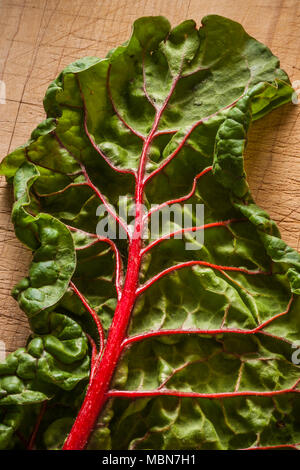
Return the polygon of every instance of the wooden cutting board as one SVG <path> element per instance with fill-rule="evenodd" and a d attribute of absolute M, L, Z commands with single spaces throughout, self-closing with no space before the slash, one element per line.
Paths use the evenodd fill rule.
<path fill-rule="evenodd" d="M 104 56 L 109 49 L 121 43 L 129 37 L 132 23 L 138 16 L 165 15 L 174 26 L 183 20 L 192 18 L 200 25 L 202 16 L 213 13 L 226 16 L 241 23 L 249 34 L 266 44 L 281 59 L 281 63 L 293 82 L 300 79 L 300 0 L 92 0 L 0 0 L 0 80 L 6 84 L 6 104 L 0 104 L 0 158 L 27 140 L 32 130 L 44 117 L 42 101 L 47 86 L 67 64 L 83 56 L 91 55 Z M 299 114 L 300 106 L 291 104 L 273 112 L 268 116 L 254 125 L 250 133 L 246 155 L 246 168 L 252 191 L 257 203 L 268 211 L 280 227 L 283 239 L 294 248 L 299 249 L 300 203 L 300 119 Z M 10 219 L 12 199 L 11 190 L 1 176 L 0 194 L 0 340 L 4 341 L 7 353 L 24 345 L 28 334 L 28 324 L 26 318 L 10 295 L 11 287 L 27 273 L 30 254 L 15 237 Z"/>

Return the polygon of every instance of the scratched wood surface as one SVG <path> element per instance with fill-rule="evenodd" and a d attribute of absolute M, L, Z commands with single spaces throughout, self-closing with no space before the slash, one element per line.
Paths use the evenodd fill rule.
<path fill-rule="evenodd" d="M 173 25 L 187 18 L 193 18 L 199 25 L 203 16 L 214 13 L 226 16 L 243 24 L 248 33 L 269 46 L 273 52 L 280 57 L 282 66 L 293 81 L 300 80 L 300 0 L 92 0 L 0 0 L 0 79 L 6 84 L 6 104 L 0 104 L 0 158 L 27 140 L 31 131 L 44 117 L 42 101 L 47 86 L 66 65 L 78 58 L 88 55 L 103 56 L 110 49 L 128 38 L 133 20 L 137 17 L 148 15 L 166 15 Z M 299 106 L 291 104 L 275 111 L 251 128 L 246 155 L 246 167 L 252 191 L 257 203 L 268 211 L 278 223 L 284 240 L 294 248 L 299 249 L 300 203 L 300 129 Z M 7 352 L 24 345 L 28 334 L 28 324 L 26 318 L 10 295 L 12 286 L 27 273 L 30 254 L 15 237 L 10 219 L 12 199 L 11 190 L 1 176 L 0 193 L 0 340 L 4 341 Z"/>

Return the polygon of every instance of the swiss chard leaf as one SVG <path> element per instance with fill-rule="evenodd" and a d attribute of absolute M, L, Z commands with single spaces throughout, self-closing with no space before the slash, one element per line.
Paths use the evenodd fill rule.
<path fill-rule="evenodd" d="M 276 224 L 253 201 L 246 180 L 243 157 L 249 125 L 275 108 L 290 101 L 293 92 L 289 80 L 268 48 L 249 36 L 238 23 L 215 15 L 205 17 L 199 30 L 193 21 L 186 21 L 173 29 L 164 17 L 146 17 L 135 21 L 131 40 L 111 51 L 105 59 L 86 57 L 68 66 L 48 88 L 44 102 L 47 119 L 36 128 L 28 142 L 3 159 L 0 170 L 15 187 L 15 202 L 12 215 L 17 237 L 34 252 L 28 276 L 15 287 L 14 295 L 28 316 L 33 332 L 26 347 L 12 354 L 0 368 L 1 447 L 88 449 L 218 449 L 299 447 L 300 439 L 300 371 L 293 346 L 300 334 L 300 255 L 282 241 Z M 199 224 L 192 207 L 204 207 L 203 222 Z M 154 237 L 154 216 L 162 212 L 162 223 Z M 174 212 L 172 221 L 163 218 L 172 205 Z M 124 219 L 124 207 L 133 220 Z M 191 221 L 188 226 L 179 224 L 182 219 Z M 194 235 L 204 233 L 204 243 Z"/>

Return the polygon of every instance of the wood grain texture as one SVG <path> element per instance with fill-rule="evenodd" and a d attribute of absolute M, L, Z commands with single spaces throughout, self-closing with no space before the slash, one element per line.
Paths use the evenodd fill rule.
<path fill-rule="evenodd" d="M 0 0 L 0 79 L 6 83 L 6 104 L 0 104 L 0 158 L 27 140 L 32 130 L 44 117 L 42 101 L 47 86 L 67 64 L 83 56 L 89 55 L 104 56 L 108 50 L 126 40 L 130 34 L 131 26 L 135 18 L 146 15 L 164 15 L 175 25 L 184 19 L 193 18 L 199 25 L 203 16 L 214 13 L 226 16 L 241 23 L 248 33 L 269 46 L 274 54 L 280 57 L 282 65 L 292 80 L 300 80 L 300 0 L 182 0 Z M 300 201 L 300 125 L 299 106 L 291 104 L 273 112 L 261 121 L 254 124 L 250 132 L 246 154 L 246 168 L 252 191 L 257 203 L 268 211 L 278 223 L 284 240 L 294 248 L 299 249 Z M 28 326 L 26 318 L 10 295 L 12 286 L 27 273 L 30 253 L 16 240 L 10 218 L 12 199 L 11 189 L 1 177 L 0 193 L 0 340 L 5 341 L 7 352 L 24 345 L 28 334 Z"/>

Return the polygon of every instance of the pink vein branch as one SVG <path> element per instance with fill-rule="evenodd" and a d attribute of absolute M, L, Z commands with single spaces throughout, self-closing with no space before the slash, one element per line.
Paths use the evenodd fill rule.
<path fill-rule="evenodd" d="M 122 227 L 125 231 L 129 239 L 130 235 L 127 227 L 121 218 L 120 219 L 112 208 L 110 204 L 108 204 L 101 192 L 98 189 L 91 181 L 88 176 L 86 172 L 85 173 L 86 182 L 72 183 L 71 183 L 64 187 L 63 189 L 49 193 L 45 194 L 36 193 L 40 197 L 48 197 L 58 195 L 63 193 L 70 188 L 75 187 L 85 186 L 90 187 L 105 206 L 108 212 Z"/>
<path fill-rule="evenodd" d="M 151 217 L 151 215 L 155 212 L 160 210 L 170 205 L 178 203 L 181 203 L 187 200 L 193 196 L 196 190 L 197 185 L 197 181 L 203 176 L 209 172 L 212 171 L 212 166 L 209 166 L 201 172 L 195 176 L 192 188 L 190 192 L 184 196 L 171 200 L 165 202 L 157 206 L 151 210 L 147 213 L 147 217 Z"/>
<path fill-rule="evenodd" d="M 192 125 L 183 138 L 176 149 L 167 157 L 161 165 L 146 177 L 144 181 L 145 186 L 156 174 L 160 173 L 162 169 L 166 167 L 178 154 L 191 134 L 197 127 L 205 122 L 221 113 L 221 112 L 231 108 L 244 96 L 248 88 L 249 82 L 248 82 L 243 93 L 235 100 L 233 102 L 208 116 L 201 119 Z"/>
<path fill-rule="evenodd" d="M 266 446 L 254 446 L 246 448 L 238 449 L 241 450 L 271 450 L 275 449 L 288 448 L 298 450 L 300 446 L 300 441 L 299 443 L 293 444 L 282 444 Z"/>
<path fill-rule="evenodd" d="M 98 357 L 98 353 L 97 350 L 96 345 L 93 339 L 90 335 L 86 333 L 86 335 L 90 343 L 92 349 L 91 364 L 91 370 L 89 379 L 89 383 L 91 383 L 92 380 L 94 375 L 97 361 Z"/>
<path fill-rule="evenodd" d="M 144 93 L 146 97 L 149 102 L 154 108 L 157 112 L 157 108 L 158 109 L 156 104 L 149 94 L 147 90 L 146 70 L 145 63 L 145 48 L 143 52 L 142 62 L 143 82 L 143 87 Z M 200 67 L 195 70 L 191 72 L 186 74 L 181 74 L 180 72 L 180 78 L 185 78 L 190 76 L 198 72 L 210 69 L 207 67 Z M 160 131 L 155 134 L 155 137 L 159 135 L 162 135 L 168 133 L 175 133 L 178 131 L 174 131 L 170 130 L 172 131 Z M 180 69 L 181 71 L 183 64 L 184 58 L 183 56 Z"/>
<path fill-rule="evenodd" d="M 256 275 L 261 274 L 268 275 L 271 273 L 258 270 L 249 270 L 245 268 L 242 268 L 230 266 L 224 266 L 213 264 L 208 262 L 195 260 L 196 261 L 189 261 L 178 264 L 170 267 L 166 269 L 154 276 L 154 277 L 137 289 L 137 295 L 139 295 L 163 277 L 172 272 L 181 269 L 197 265 L 208 267 L 220 271 L 230 271 L 239 272 L 251 275 Z"/>
<path fill-rule="evenodd" d="M 129 174 L 133 175 L 136 180 L 136 174 L 135 170 L 121 169 L 117 167 L 111 162 L 107 156 L 96 143 L 92 137 L 88 129 L 87 122 L 88 116 L 87 111 L 87 107 L 85 101 L 84 95 L 82 91 L 79 79 L 76 77 L 77 82 L 79 90 L 83 104 L 84 120 L 83 118 L 84 130 L 86 135 L 91 144 L 94 149 L 114 171 L 124 174 Z"/>
<path fill-rule="evenodd" d="M 71 225 L 66 225 L 71 231 L 75 231 L 80 232 L 89 237 L 93 238 L 93 242 L 76 249 L 80 250 L 88 248 L 99 242 L 103 242 L 109 244 L 113 251 L 115 255 L 115 263 L 116 261 L 115 270 L 115 285 L 117 293 L 118 301 L 121 297 L 122 293 L 122 262 L 120 253 L 115 243 L 111 239 L 104 237 L 99 236 L 95 234 L 86 232 L 80 229 L 70 226 Z"/>
<path fill-rule="evenodd" d="M 160 109 L 157 109 L 152 129 L 144 143 L 142 152 L 140 160 L 138 175 L 138 180 L 139 184 L 136 185 L 136 189 L 135 198 L 137 205 L 139 205 L 143 199 L 144 185 L 144 175 L 146 166 L 147 156 L 149 149 L 154 137 L 155 133 L 156 132 L 161 119 L 161 117 L 167 106 L 177 84 L 180 78 L 180 74 L 174 78 L 171 87 L 167 96 L 165 100 Z M 137 211 L 140 212 L 140 209 Z"/>
<path fill-rule="evenodd" d="M 122 263 L 120 253 L 116 245 L 111 239 L 105 238 L 105 242 L 109 244 L 112 248 L 114 252 L 115 256 L 116 265 L 115 268 L 115 285 L 117 293 L 117 297 L 119 301 L 122 295 L 122 286 L 121 288 L 122 282 Z M 97 238 L 101 239 L 101 236 Z"/>
<path fill-rule="evenodd" d="M 110 79 L 111 67 L 111 63 L 108 68 L 107 79 L 107 90 L 110 101 L 114 111 L 117 116 L 122 123 L 135 135 L 144 141 L 146 140 L 146 137 L 131 127 L 124 119 L 120 114 L 114 102 L 111 91 L 110 86 Z"/>
<path fill-rule="evenodd" d="M 33 161 L 29 156 L 28 153 L 28 148 L 25 148 L 25 156 L 28 161 L 36 166 L 43 168 L 54 173 L 55 173 L 70 177 L 79 176 L 77 175 L 81 174 L 81 170 L 76 171 L 78 172 L 66 173 L 57 169 L 52 168 L 42 164 L 43 163 Z"/>
<path fill-rule="evenodd" d="M 210 69 L 210 67 L 203 67 L 201 66 L 195 69 L 190 72 L 188 72 L 182 75 L 182 78 L 186 78 L 191 76 L 202 71 L 205 71 Z"/>
<path fill-rule="evenodd" d="M 122 398 L 141 398 L 145 397 L 168 396 L 173 396 L 181 398 L 198 398 L 219 399 L 248 396 L 267 397 L 272 397 L 289 393 L 300 393 L 300 390 L 296 388 L 299 382 L 298 380 L 293 387 L 285 389 L 272 391 L 244 391 L 230 392 L 212 393 L 208 393 L 188 392 L 168 389 L 164 389 L 145 391 L 140 391 L 136 390 L 132 391 L 120 390 L 112 390 L 106 393 L 109 398 L 117 397 Z"/>
<path fill-rule="evenodd" d="M 255 328 L 246 330 L 238 329 L 223 328 L 215 329 L 175 329 L 171 329 L 152 331 L 138 335 L 126 338 L 123 342 L 122 345 L 123 348 L 133 343 L 141 341 L 152 337 L 168 335 L 181 334 L 205 334 L 209 335 L 228 334 L 240 334 L 249 335 L 257 333 L 265 334 L 262 330 L 277 319 L 287 314 L 290 310 L 292 304 L 293 298 L 293 294 L 288 303 L 286 310 L 275 315 L 262 323 Z"/>
<path fill-rule="evenodd" d="M 37 191 L 36 192 L 37 196 L 41 198 L 44 197 L 49 197 L 57 195 L 62 194 L 70 188 L 75 187 L 85 186 L 89 186 L 89 185 L 85 180 L 84 182 L 72 183 L 69 184 L 60 190 L 55 191 L 48 193 L 42 194 Z"/>
<path fill-rule="evenodd" d="M 112 164 L 112 163 L 98 145 L 97 145 L 89 132 L 87 125 L 87 120 L 85 116 L 84 121 L 84 129 L 87 136 L 91 144 L 95 151 L 97 151 L 109 166 L 115 171 L 119 173 L 132 175 L 136 178 L 136 172 L 133 170 L 121 169 Z"/>
<path fill-rule="evenodd" d="M 72 183 L 59 192 L 62 192 L 69 187 L 75 184 L 79 186 L 80 185 L 86 185 L 90 187 L 101 201 L 105 207 L 107 211 L 116 221 L 124 230 L 129 240 L 132 238 L 128 230 L 128 227 L 116 213 L 110 204 L 106 200 L 101 192 L 92 182 L 83 163 L 73 154 L 66 148 L 56 133 L 53 133 L 56 139 L 62 148 L 65 148 L 68 152 L 77 162 L 80 166 L 82 173 L 85 178 L 85 182 L 79 183 Z"/>
<path fill-rule="evenodd" d="M 244 221 L 247 219 L 229 219 L 229 220 L 211 223 L 205 224 L 201 226 L 189 227 L 180 229 L 171 233 L 165 235 L 157 239 L 153 242 L 144 248 L 141 253 L 142 256 L 149 251 L 154 247 L 162 242 L 162 241 L 167 240 L 177 235 L 182 234 L 199 231 L 199 230 L 203 230 L 211 228 L 221 227 L 225 227 L 225 228 L 231 223 Z"/>
<path fill-rule="evenodd" d="M 175 134 L 179 131 L 178 130 L 172 129 L 163 129 L 165 130 L 161 130 L 157 131 L 153 137 L 154 138 L 156 138 L 163 135 Z"/>
<path fill-rule="evenodd" d="M 100 320 L 98 316 L 95 311 L 91 308 L 86 299 L 83 295 L 78 289 L 72 281 L 70 281 L 70 286 L 77 296 L 78 296 L 85 308 L 89 313 L 92 317 L 96 325 L 99 335 L 100 342 L 99 357 L 100 357 L 103 351 L 105 343 L 105 337 L 103 328 Z"/>
<path fill-rule="evenodd" d="M 34 446 L 37 434 L 42 420 L 46 410 L 47 405 L 47 401 L 46 401 L 42 403 L 40 411 L 33 431 L 28 444 L 27 449 L 28 450 L 32 450 Z"/>
<path fill-rule="evenodd" d="M 146 97 L 149 102 L 154 108 L 157 112 L 157 107 L 154 101 L 150 96 L 147 90 L 146 78 L 145 63 L 145 49 L 143 52 L 142 64 L 143 78 L 143 90 Z"/>
<path fill-rule="evenodd" d="M 129 240 L 131 239 L 131 235 L 130 234 L 127 226 L 123 221 L 116 213 L 113 208 L 106 200 L 102 194 L 99 190 L 91 181 L 89 177 L 86 172 L 86 175 L 87 183 L 99 198 L 105 207 L 107 211 L 116 221 L 124 230 Z"/>

